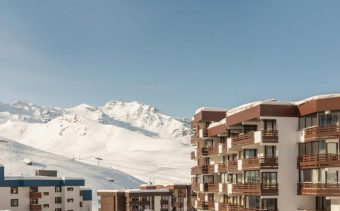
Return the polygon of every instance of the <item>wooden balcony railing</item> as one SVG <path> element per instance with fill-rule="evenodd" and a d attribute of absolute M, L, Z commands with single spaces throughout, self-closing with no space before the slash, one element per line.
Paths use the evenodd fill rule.
<path fill-rule="evenodd" d="M 312 141 L 322 139 L 339 139 L 340 137 L 340 126 L 336 125 L 332 125 L 328 126 L 318 126 L 304 129 L 304 137 L 305 141 Z"/>
<path fill-rule="evenodd" d="M 278 130 L 262 130 L 261 133 L 262 137 L 262 141 L 265 143 L 271 142 L 269 143 L 276 142 L 278 141 Z"/>
<path fill-rule="evenodd" d="M 239 210 L 243 208 L 242 207 L 237 205 L 231 205 L 227 203 L 219 203 L 219 210 L 222 211 L 241 211 Z"/>
<path fill-rule="evenodd" d="M 227 173 L 228 171 L 228 167 L 227 163 L 222 163 L 218 164 L 218 172 L 221 173 Z"/>
<path fill-rule="evenodd" d="M 217 183 L 204 183 L 204 191 L 207 192 L 218 192 L 219 190 L 219 184 Z"/>
<path fill-rule="evenodd" d="M 320 196 L 340 196 L 340 183 L 298 183 L 298 187 L 297 191 L 299 195 L 303 195 Z"/>
<path fill-rule="evenodd" d="M 30 211 L 41 211 L 42 209 L 42 205 L 36 204 L 30 204 Z"/>
<path fill-rule="evenodd" d="M 206 165 L 204 166 L 198 166 L 192 167 L 191 172 L 192 175 L 205 174 L 214 174 L 214 166 L 212 165 Z"/>
<path fill-rule="evenodd" d="M 227 165 L 228 171 L 237 171 L 238 169 L 238 161 L 236 160 L 229 160 L 231 161 L 227 161 Z"/>
<path fill-rule="evenodd" d="M 42 193 L 40 192 L 30 192 L 29 195 L 30 193 L 30 198 L 33 199 L 40 199 L 42 197 Z"/>
<path fill-rule="evenodd" d="M 235 148 L 244 146 L 245 145 L 249 145 L 254 143 L 254 132 L 247 132 L 249 133 L 240 134 L 234 137 L 232 137 L 232 147 L 236 147 Z"/>
<path fill-rule="evenodd" d="M 197 201 L 197 208 L 205 210 L 208 209 L 208 202 L 202 201 Z"/>
<path fill-rule="evenodd" d="M 216 146 L 210 147 L 208 149 L 208 155 L 215 155 L 219 153 L 218 149 L 218 145 L 214 145 Z"/>
<path fill-rule="evenodd" d="M 233 194 L 248 195 L 278 195 L 278 184 L 270 184 L 252 183 L 236 183 L 238 184 L 233 184 L 232 190 Z"/>
<path fill-rule="evenodd" d="M 199 184 L 195 182 L 192 182 L 191 185 L 192 191 L 197 192 L 199 191 Z"/>
<path fill-rule="evenodd" d="M 274 158 L 251 158 L 243 159 L 242 162 L 242 170 L 248 170 L 265 169 L 274 169 L 278 168 L 278 158 L 276 157 Z"/>
<path fill-rule="evenodd" d="M 298 168 L 303 169 L 317 168 L 334 167 L 340 167 L 340 155 L 339 153 L 335 154 L 328 153 L 328 154 L 311 155 L 299 156 L 298 159 Z"/>
<path fill-rule="evenodd" d="M 249 132 L 241 134 L 240 134 L 234 137 L 232 137 L 232 147 L 235 148 L 242 147 L 242 146 L 254 144 L 255 138 L 255 136 L 254 135 L 256 131 L 251 131 L 253 132 Z M 262 138 L 262 142 L 267 143 L 274 143 L 278 141 L 278 131 L 276 130 L 262 130 L 261 133 Z"/>

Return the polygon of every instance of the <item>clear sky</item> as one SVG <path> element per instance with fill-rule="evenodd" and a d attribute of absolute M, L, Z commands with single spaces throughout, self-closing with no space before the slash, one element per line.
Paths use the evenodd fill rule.
<path fill-rule="evenodd" d="M 284 1 L 262 0 L 170 0 L 63 0 L 53 1 L 37 0 L 23 1 L 1 0 L 0 8 L 0 101 L 9 102 L 20 99 L 48 106 L 70 107 L 82 103 L 102 105 L 111 99 L 129 101 L 138 101 L 153 105 L 166 113 L 181 117 L 190 117 L 196 108 L 201 106 L 232 107 L 251 101 L 264 99 L 295 100 L 319 94 L 340 92 L 340 1 L 300 0 Z"/>

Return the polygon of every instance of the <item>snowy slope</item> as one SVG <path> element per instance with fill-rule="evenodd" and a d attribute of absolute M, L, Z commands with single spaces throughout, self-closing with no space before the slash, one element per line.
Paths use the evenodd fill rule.
<path fill-rule="evenodd" d="M 119 189 L 124 187 L 129 188 L 135 188 L 142 184 L 143 182 L 133 177 L 119 171 L 113 169 L 87 164 L 61 156 L 56 155 L 32 148 L 4 138 L 0 138 L 0 163 L 5 166 L 5 176 L 33 176 L 36 169 L 52 169 L 58 171 L 58 176 L 77 177 L 81 177 L 85 179 L 86 187 L 93 188 L 93 207 L 97 209 L 97 201 L 96 190 L 101 189 L 106 189 L 115 188 Z M 33 166 L 26 165 L 22 160 L 28 159 L 33 162 Z M 113 178 L 116 182 L 110 182 Z"/>
<path fill-rule="evenodd" d="M 190 152 L 194 149 L 188 144 L 190 130 L 188 121 L 171 117 L 160 112 L 153 107 L 135 102 L 127 103 L 116 101 L 111 101 L 101 108 L 84 104 L 69 109 L 49 108 L 25 102 L 21 102 L 13 104 L 0 104 L 0 135 L 27 145 L 46 151 L 76 159 L 93 165 L 98 157 L 103 159 L 100 164 L 116 168 L 147 182 L 190 182 L 190 167 L 194 165 L 190 158 Z"/>

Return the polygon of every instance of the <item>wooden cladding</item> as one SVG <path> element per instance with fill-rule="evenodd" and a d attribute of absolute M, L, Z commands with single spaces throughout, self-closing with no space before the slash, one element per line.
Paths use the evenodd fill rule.
<path fill-rule="evenodd" d="M 252 183 L 235 183 L 237 184 L 233 184 L 232 190 L 233 194 L 248 195 L 278 195 L 278 184 L 270 184 Z"/>
<path fill-rule="evenodd" d="M 340 153 L 334 154 L 328 153 L 330 154 L 307 155 L 301 156 L 298 157 L 298 168 L 303 169 L 326 168 L 327 167 L 340 167 Z"/>
<path fill-rule="evenodd" d="M 304 131 L 304 137 L 305 141 L 311 141 L 323 139 L 339 139 L 340 137 L 340 126 L 336 125 L 331 125 L 329 126 L 320 126 L 308 128 L 307 127 Z"/>
<path fill-rule="evenodd" d="M 277 169 L 278 167 L 278 158 L 276 157 L 272 158 L 253 158 L 243 159 L 242 162 L 242 169 L 245 170 L 251 170 L 268 169 Z"/>
<path fill-rule="evenodd" d="M 325 111 L 329 111 L 340 110 L 340 97 L 334 97 L 336 98 L 331 98 L 319 99 L 307 102 L 302 104 L 298 106 L 300 116 L 304 116 L 313 113 Z"/>
<path fill-rule="evenodd" d="M 260 119 L 261 116 L 265 116 L 267 117 L 271 116 L 276 117 L 298 117 L 298 108 L 296 105 L 292 105 L 288 104 L 287 105 L 279 104 L 261 104 L 245 110 L 244 110 L 229 116 L 227 116 L 227 127 L 239 124 L 243 122 L 249 121 L 257 119 Z"/>
<path fill-rule="evenodd" d="M 340 184 L 338 183 L 298 183 L 298 189 L 297 191 L 299 195 L 303 195 L 320 196 L 340 196 Z"/>
<path fill-rule="evenodd" d="M 195 123 L 202 122 L 217 122 L 221 120 L 226 117 L 226 112 L 224 111 L 202 111 L 194 115 L 194 118 L 193 122 Z"/>

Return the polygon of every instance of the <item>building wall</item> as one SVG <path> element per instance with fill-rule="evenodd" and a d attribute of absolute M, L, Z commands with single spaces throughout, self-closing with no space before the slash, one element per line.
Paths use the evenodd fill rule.
<path fill-rule="evenodd" d="M 299 196 L 297 194 L 298 172 L 297 166 L 296 166 L 298 151 L 297 143 L 299 138 L 297 133 L 298 127 L 298 118 L 294 117 L 278 117 L 277 120 L 277 125 L 279 133 L 278 152 L 278 179 L 279 189 L 278 210 L 297 210 L 298 208 L 311 209 L 311 210 L 315 209 L 315 200 L 313 197 Z"/>

